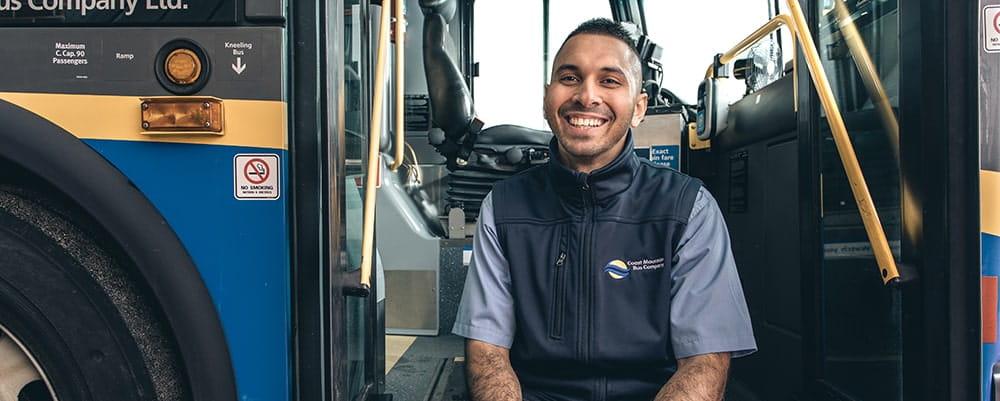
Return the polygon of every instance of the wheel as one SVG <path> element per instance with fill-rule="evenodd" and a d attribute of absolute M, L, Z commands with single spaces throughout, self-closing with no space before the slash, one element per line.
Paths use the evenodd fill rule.
<path fill-rule="evenodd" d="M 50 401 L 55 399 L 51 388 L 47 383 L 36 361 L 29 356 L 20 341 L 12 336 L 7 329 L 0 325 L 0 378 L 0 401 Z"/>
<path fill-rule="evenodd" d="M 76 226 L 65 212 L 45 202 L 35 202 L 33 194 L 0 186 L 0 401 L 47 400 L 71 401 L 110 400 L 178 400 L 186 397 L 175 348 L 143 291 L 112 251 L 98 245 L 99 234 Z M 9 365 L 15 374 L 4 373 L 4 367 Z"/>

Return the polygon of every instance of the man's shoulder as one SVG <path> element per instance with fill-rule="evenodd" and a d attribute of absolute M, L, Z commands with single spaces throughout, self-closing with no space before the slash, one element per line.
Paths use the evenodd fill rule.
<path fill-rule="evenodd" d="M 682 191 L 688 188 L 696 192 L 704 186 L 701 180 L 664 165 L 656 164 L 646 159 L 640 159 L 637 178 L 645 181 L 646 184 L 668 192 Z"/>
<path fill-rule="evenodd" d="M 660 175 L 690 179 L 695 179 L 695 178 L 666 165 L 654 163 L 646 158 L 639 158 L 639 168 L 641 172 L 653 175 Z"/>

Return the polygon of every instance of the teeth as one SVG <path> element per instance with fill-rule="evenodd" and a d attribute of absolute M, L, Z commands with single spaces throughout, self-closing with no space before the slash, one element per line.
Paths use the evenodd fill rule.
<path fill-rule="evenodd" d="M 572 125 L 582 127 L 596 127 L 602 125 L 603 121 L 599 119 L 570 118 L 569 121 Z"/>

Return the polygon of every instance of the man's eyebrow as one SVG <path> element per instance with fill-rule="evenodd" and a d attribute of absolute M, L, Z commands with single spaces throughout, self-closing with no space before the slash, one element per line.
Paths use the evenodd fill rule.
<path fill-rule="evenodd" d="M 559 66 L 558 66 L 555 71 L 556 73 L 566 71 L 578 72 L 581 69 L 577 66 L 572 64 L 563 64 Z"/>
<path fill-rule="evenodd" d="M 620 68 L 616 67 L 603 67 L 602 66 L 601 71 L 609 73 L 613 73 L 620 74 L 624 76 L 627 75 L 625 71 Z"/>
<path fill-rule="evenodd" d="M 557 73 L 565 71 L 579 72 L 581 68 L 576 65 L 570 64 L 562 64 L 555 69 L 556 74 Z M 619 74 L 623 75 L 627 75 L 625 71 L 617 67 L 607 66 L 600 69 L 602 72 Z"/>

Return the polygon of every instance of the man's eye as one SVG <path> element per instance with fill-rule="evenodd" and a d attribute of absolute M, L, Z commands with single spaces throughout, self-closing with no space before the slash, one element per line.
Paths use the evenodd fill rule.
<path fill-rule="evenodd" d="M 602 81 L 605 85 L 614 86 L 619 86 L 622 84 L 618 80 L 610 78 L 607 78 Z"/>
<path fill-rule="evenodd" d="M 559 79 L 560 82 L 569 83 L 574 83 L 579 81 L 577 77 L 573 76 L 564 76 Z"/>

